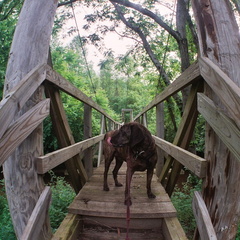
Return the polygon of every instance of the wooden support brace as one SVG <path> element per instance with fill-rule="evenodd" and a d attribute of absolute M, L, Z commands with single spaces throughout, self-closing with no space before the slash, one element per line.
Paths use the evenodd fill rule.
<path fill-rule="evenodd" d="M 38 239 L 38 237 L 43 225 L 48 212 L 49 207 L 51 199 L 51 191 L 50 187 L 45 187 L 45 188 L 39 198 L 31 215 L 29 219 L 25 229 L 21 238 L 21 240 L 29 240 Z"/>
<path fill-rule="evenodd" d="M 213 102 L 213 101 L 203 94 L 198 93 L 198 110 L 203 116 L 208 123 L 213 129 L 219 137 L 225 144 L 228 148 L 235 156 L 238 160 L 239 162 L 240 160 L 240 150 L 239 146 L 240 140 L 240 133 L 239 129 L 233 121 L 233 120 L 228 117 L 219 110 L 217 108 Z"/>
<path fill-rule="evenodd" d="M 199 233 L 202 240 L 217 240 L 217 237 L 215 231 L 213 227 L 212 222 L 205 204 L 200 193 L 198 192 L 194 192 L 194 196 L 192 205 L 194 214 L 197 224 Z"/>
<path fill-rule="evenodd" d="M 200 81 L 198 82 L 192 86 L 186 105 L 182 118 L 182 119 L 175 137 L 173 144 L 181 147 L 185 149 L 187 148 L 192 137 L 193 130 L 196 122 L 197 116 L 196 106 L 197 102 L 197 92 L 201 90 L 202 90 L 202 82 Z M 174 173 L 172 173 L 172 178 L 170 175 L 167 185 L 167 192 L 171 195 L 181 168 L 181 164 L 180 166 L 179 163 L 176 163 Z M 165 179 L 173 162 L 173 158 L 172 157 L 168 157 L 165 163 L 162 171 L 159 178 L 159 179 L 162 183 Z"/>
<path fill-rule="evenodd" d="M 181 225 L 176 217 L 172 217 L 174 218 L 164 218 L 163 222 L 163 226 L 162 226 L 164 238 L 166 240 L 187 240 L 187 237 Z"/>
<path fill-rule="evenodd" d="M 16 87 L 15 87 L 5 96 L 4 97 L 0 103 L 0 140 L 3 135 L 9 126 L 12 122 L 14 117 L 17 113 L 23 107 L 26 102 L 32 95 L 45 79 L 46 75 L 46 71 L 45 69 L 46 65 L 41 65 L 36 67 L 31 71 L 20 81 Z"/>
<path fill-rule="evenodd" d="M 45 93 L 47 97 L 50 97 L 51 101 L 51 110 L 50 114 L 52 119 L 54 129 L 58 142 L 59 147 L 63 148 L 71 145 L 75 143 L 69 124 L 67 118 L 60 95 L 60 91 L 51 84 L 45 83 Z M 66 160 L 65 165 L 69 174 L 70 180 L 74 189 L 76 193 L 78 193 L 87 180 L 87 175 L 82 163 L 81 159 L 79 155 L 75 155 L 67 161 Z"/>
<path fill-rule="evenodd" d="M 9 127 L 0 141 L 0 167 L 8 157 L 15 151 L 16 147 L 20 145 L 33 131 L 35 129 L 36 129 L 49 114 L 50 108 L 50 100 L 46 99 L 37 104 L 37 105 L 27 112 L 20 117 L 13 125 Z"/>
<path fill-rule="evenodd" d="M 205 57 L 201 57 L 200 59 L 199 57 L 199 62 L 200 70 L 201 74 L 209 85 L 224 104 L 224 105 L 228 110 L 229 113 L 236 123 L 239 129 L 240 127 L 240 103 L 239 105 L 240 99 L 240 88 L 215 64 L 209 59 Z"/>
<path fill-rule="evenodd" d="M 80 232 L 82 223 L 79 218 L 81 217 L 79 215 L 71 214 L 67 214 L 63 221 L 55 233 L 51 240 L 76 240 L 79 233 Z"/>

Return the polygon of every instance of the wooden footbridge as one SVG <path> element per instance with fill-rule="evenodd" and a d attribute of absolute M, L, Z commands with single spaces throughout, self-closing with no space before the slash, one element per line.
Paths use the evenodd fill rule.
<path fill-rule="evenodd" d="M 33 1 L 26 0 L 15 33 L 6 74 L 4 97 L 0 104 L 0 164 L 3 168 L 9 205 L 15 231 L 18 239 L 26 240 L 39 239 L 106 239 L 125 239 L 126 227 L 126 208 L 123 203 L 124 188 L 115 188 L 110 181 L 110 192 L 102 191 L 102 149 L 101 142 L 106 131 L 118 128 L 120 124 L 113 120 L 104 110 L 78 89 L 51 68 L 49 44 L 54 15 L 58 2 L 54 0 Z M 239 173 L 240 112 L 239 65 L 239 49 L 234 49 L 234 60 L 224 63 L 223 58 L 226 54 L 225 46 L 239 46 L 239 40 L 234 41 L 234 37 L 227 38 L 231 43 L 220 44 L 222 38 L 205 36 L 214 32 L 205 30 L 209 27 L 207 14 L 199 16 L 199 12 L 203 11 L 197 1 L 193 1 L 194 9 L 199 30 L 201 56 L 169 86 L 152 100 L 133 120 L 147 125 L 146 116 L 149 110 L 156 108 L 156 134 L 154 138 L 160 154 L 153 182 L 153 190 L 157 197 L 151 201 L 145 197 L 145 173 L 135 173 L 131 188 L 133 203 L 130 209 L 131 214 L 129 239 L 187 239 L 177 218 L 177 214 L 169 198 L 173 191 L 180 172 L 183 166 L 200 178 L 204 179 L 203 191 L 195 193 L 192 206 L 197 224 L 195 239 L 234 239 L 239 219 L 240 184 Z M 43 175 L 64 162 L 72 184 L 77 196 L 69 207 L 69 213 L 53 236 L 49 223 L 48 210 L 51 199 L 51 189 L 43 183 Z M 173 144 L 164 140 L 161 131 L 163 124 L 163 102 L 186 88 L 191 88 Z M 78 143 L 74 142 L 61 99 L 61 91 L 84 103 L 84 140 Z M 202 115 L 207 123 L 205 159 L 197 156 L 187 150 L 193 134 L 198 114 Z M 60 149 L 44 156 L 42 147 L 43 139 L 41 123 L 50 113 Z M 93 108 L 101 114 L 101 131 L 98 136 L 92 136 L 91 127 L 91 114 Z M 98 146 L 98 168 L 93 169 L 92 156 L 92 146 Z M 213 59 L 221 52 L 221 65 Z M 125 171 L 124 167 L 119 174 L 123 183 Z M 212 56 L 210 49 L 217 41 L 218 51 L 214 47 Z M 215 41 L 208 46 L 210 40 Z M 214 23 L 221 24 L 222 20 Z"/>

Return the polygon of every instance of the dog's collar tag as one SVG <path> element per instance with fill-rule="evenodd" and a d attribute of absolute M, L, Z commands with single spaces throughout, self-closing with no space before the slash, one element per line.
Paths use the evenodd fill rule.
<path fill-rule="evenodd" d="M 138 152 L 138 150 L 135 154 L 135 160 L 141 155 L 146 151 L 142 151 Z"/>

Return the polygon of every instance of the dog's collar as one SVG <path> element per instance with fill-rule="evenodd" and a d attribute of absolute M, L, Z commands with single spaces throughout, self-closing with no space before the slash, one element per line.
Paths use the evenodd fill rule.
<path fill-rule="evenodd" d="M 138 151 L 134 153 L 134 158 L 135 160 L 140 156 L 146 152 L 144 151 Z"/>

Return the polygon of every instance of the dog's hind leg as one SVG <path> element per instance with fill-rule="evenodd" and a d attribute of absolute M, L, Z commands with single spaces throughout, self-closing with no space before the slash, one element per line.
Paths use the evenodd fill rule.
<path fill-rule="evenodd" d="M 108 183 L 107 180 L 109 168 L 112 161 L 114 157 L 114 152 L 110 154 L 109 154 L 107 158 L 105 154 L 105 164 L 104 175 L 104 179 L 103 190 L 105 191 L 109 191 Z"/>
<path fill-rule="evenodd" d="M 113 171 L 112 171 L 114 180 L 115 182 L 115 186 L 117 187 L 119 187 L 124 186 L 119 182 L 118 181 L 118 172 L 121 167 L 123 163 L 123 161 L 117 157 L 115 155 L 116 163 L 116 164 Z"/>
<path fill-rule="evenodd" d="M 147 187 L 146 185 L 147 189 L 147 192 L 148 198 L 155 198 L 156 196 L 152 193 L 151 188 L 151 183 L 153 175 L 153 168 L 148 168 L 147 171 Z"/>

